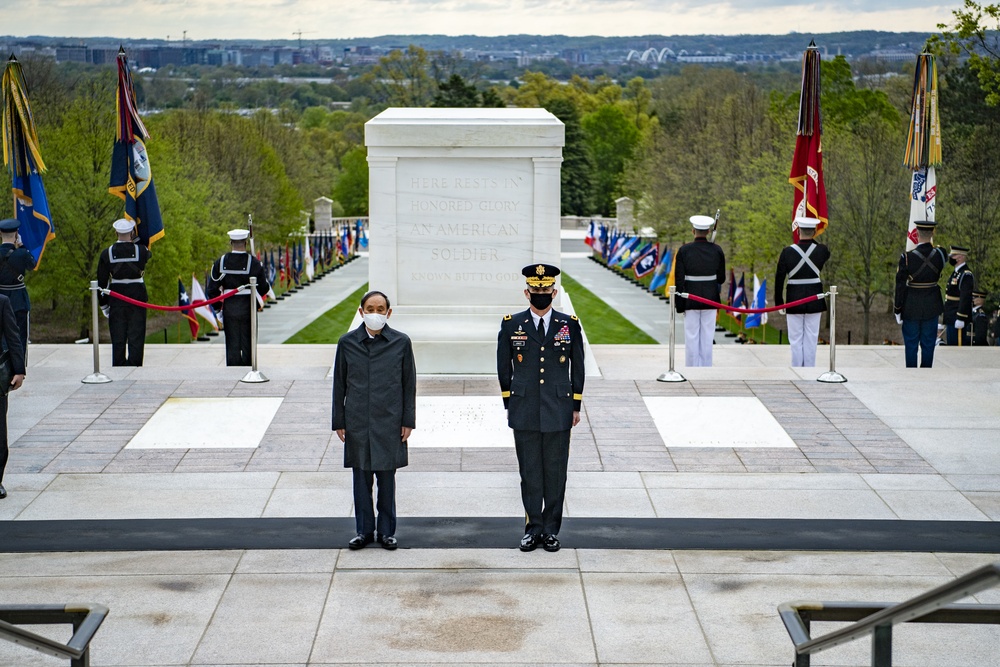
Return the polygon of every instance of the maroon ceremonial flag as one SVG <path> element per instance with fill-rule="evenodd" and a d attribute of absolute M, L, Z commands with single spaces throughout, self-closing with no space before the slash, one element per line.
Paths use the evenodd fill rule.
<path fill-rule="evenodd" d="M 803 56 L 802 80 L 799 115 L 796 142 L 789 179 L 795 189 L 793 203 L 793 242 L 799 242 L 798 228 L 794 221 L 798 216 L 820 219 L 816 234 L 822 234 L 828 223 L 826 194 L 823 180 L 820 101 L 820 52 L 812 41 Z"/>

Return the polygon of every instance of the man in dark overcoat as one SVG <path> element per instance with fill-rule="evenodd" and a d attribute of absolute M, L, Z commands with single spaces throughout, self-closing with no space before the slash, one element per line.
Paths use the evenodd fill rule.
<path fill-rule="evenodd" d="M 408 465 L 407 440 L 415 424 L 416 373 L 411 341 L 407 335 L 386 325 L 391 312 L 389 298 L 381 292 L 371 291 L 362 298 L 360 310 L 364 323 L 339 339 L 336 352 L 333 385 L 332 427 L 344 445 L 344 466 L 352 469 L 357 535 L 348 542 L 349 549 L 363 548 L 377 539 L 384 549 L 396 549 L 395 470 Z M 373 484 L 377 481 L 376 508 L 372 503 Z"/>
<path fill-rule="evenodd" d="M 777 264 L 774 287 L 775 305 L 779 306 L 824 292 L 820 273 L 830 256 L 830 252 L 826 245 L 816 242 L 814 238 L 820 219 L 801 216 L 795 219 L 799 232 L 799 242 L 783 248 Z M 791 366 L 796 367 L 814 367 L 821 316 L 827 308 L 824 298 L 787 309 L 786 318 L 791 355 Z"/>
<path fill-rule="evenodd" d="M 941 273 L 947 261 L 943 249 L 932 244 L 936 221 L 917 221 L 916 226 L 918 244 L 914 249 L 900 255 L 895 281 L 894 310 L 897 322 L 901 325 L 905 348 L 905 367 L 917 367 L 918 346 L 920 350 L 920 367 L 932 367 L 937 335 L 938 320 L 944 309 L 939 281 Z"/>
<path fill-rule="evenodd" d="M 2 483 L 9 452 L 8 445 L 7 425 L 8 391 L 17 390 L 22 385 L 25 375 L 25 361 L 24 350 L 20 343 L 20 338 L 16 318 L 9 299 L 5 295 L 0 295 L 0 340 L 8 353 L 13 375 L 9 387 L 0 392 L 0 416 L 3 420 L 0 424 L 0 499 L 7 498 L 7 493 Z"/>
<path fill-rule="evenodd" d="M 525 533 L 519 544 L 520 551 L 531 551 L 540 545 L 547 551 L 558 551 L 561 547 L 558 538 L 565 495 L 571 429 L 579 423 L 585 375 L 582 328 L 577 318 L 554 310 L 552 304 L 558 267 L 538 263 L 522 269 L 528 286 L 524 293 L 530 304 L 529 309 L 504 317 L 498 337 L 497 356 L 498 377 L 509 426 L 513 432 L 521 482 L 521 495 L 526 517 Z"/>

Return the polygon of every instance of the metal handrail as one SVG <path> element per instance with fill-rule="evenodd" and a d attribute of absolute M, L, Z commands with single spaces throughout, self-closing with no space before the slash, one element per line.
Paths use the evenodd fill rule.
<path fill-rule="evenodd" d="M 69 659 L 71 667 L 89 667 L 89 644 L 109 613 L 108 607 L 98 604 L 87 605 L 0 605 L 0 639 L 4 639 L 38 652 L 60 658 Z M 15 624 L 60 624 L 69 623 L 73 625 L 74 632 L 71 638 L 65 644 L 21 628 Z"/>
<path fill-rule="evenodd" d="M 925 620 L 922 622 L 939 622 L 1000 623 L 1000 607 L 983 605 L 949 605 L 953 601 L 964 598 L 1000 583 L 1000 561 L 980 568 L 907 601 L 889 606 L 869 603 L 837 603 L 813 601 L 799 601 L 783 603 L 777 609 L 795 647 L 796 667 L 807 667 L 809 655 L 852 641 L 870 634 L 879 641 L 878 633 L 900 623 L 915 621 L 939 611 L 953 612 L 957 616 L 967 615 L 969 620 Z M 802 616 L 803 613 L 817 620 L 855 620 L 843 617 L 853 611 L 878 609 L 850 625 L 817 638 L 811 638 L 808 623 Z M 891 658 L 879 663 L 879 655 L 890 654 L 889 648 L 878 651 L 873 649 L 873 666 L 891 665 Z"/>

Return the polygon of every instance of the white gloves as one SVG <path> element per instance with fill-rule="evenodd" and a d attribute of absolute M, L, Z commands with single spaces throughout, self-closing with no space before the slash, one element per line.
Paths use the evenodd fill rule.
<path fill-rule="evenodd" d="M 897 322 L 897 324 L 901 325 L 902 323 L 902 319 L 901 314 L 898 313 L 894 315 Z"/>
<path fill-rule="evenodd" d="M 786 315 L 786 311 L 785 309 L 781 309 L 777 312 L 781 315 Z"/>
<path fill-rule="evenodd" d="M 956 320 L 954 327 L 957 330 L 961 330 L 963 329 L 965 325 L 964 321 L 960 320 Z"/>
<path fill-rule="evenodd" d="M 101 307 L 101 311 L 103 315 L 105 318 L 109 318 L 110 310 L 110 306 L 106 305 Z"/>

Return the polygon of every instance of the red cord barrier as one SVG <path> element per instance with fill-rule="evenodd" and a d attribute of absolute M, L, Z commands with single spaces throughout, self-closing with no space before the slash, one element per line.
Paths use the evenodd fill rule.
<path fill-rule="evenodd" d="M 116 292 L 108 290 L 102 290 L 107 295 L 118 299 L 128 303 L 150 309 L 165 311 L 182 311 L 189 310 L 216 303 L 226 299 L 238 293 L 243 288 L 237 288 L 212 299 L 195 301 L 185 306 L 163 306 L 140 301 L 131 298 Z"/>
<path fill-rule="evenodd" d="M 687 293 L 676 293 L 676 296 L 682 297 L 728 311 L 749 314 L 772 312 L 809 303 L 825 297 L 826 293 L 811 296 L 791 302 L 780 305 L 758 309 L 741 308 L 729 306 L 694 295 Z"/>

